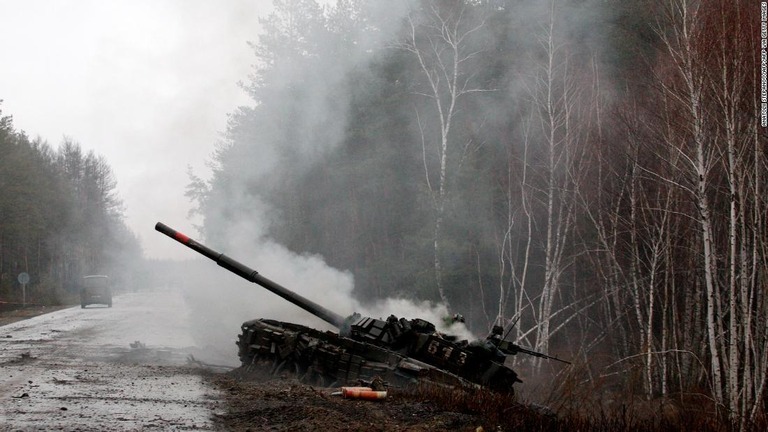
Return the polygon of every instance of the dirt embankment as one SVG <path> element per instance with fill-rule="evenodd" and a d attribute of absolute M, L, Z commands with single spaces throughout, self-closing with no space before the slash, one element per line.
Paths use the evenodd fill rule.
<path fill-rule="evenodd" d="M 55 306 L 49 306 L 29 305 L 25 307 L 15 304 L 0 303 L 0 326 L 9 324 L 26 319 L 63 309 L 73 307 L 73 305 Z"/>

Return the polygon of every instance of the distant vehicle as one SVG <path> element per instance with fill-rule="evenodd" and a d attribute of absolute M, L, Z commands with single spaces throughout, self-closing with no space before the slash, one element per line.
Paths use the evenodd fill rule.
<path fill-rule="evenodd" d="M 81 303 L 81 308 L 85 308 L 87 305 L 96 304 L 102 304 L 112 308 L 112 294 L 109 281 L 109 277 L 105 275 L 90 275 L 84 277 L 80 291 Z"/>

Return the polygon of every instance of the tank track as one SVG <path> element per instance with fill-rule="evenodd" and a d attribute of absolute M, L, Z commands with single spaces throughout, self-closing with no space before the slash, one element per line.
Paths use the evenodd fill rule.
<path fill-rule="evenodd" d="M 453 387 L 457 386 L 478 388 L 477 385 L 458 376 L 402 354 L 367 343 L 359 342 L 332 332 L 324 332 L 301 325 L 265 319 L 258 319 L 243 323 L 237 343 L 240 361 L 246 369 L 257 367 L 276 375 L 287 373 L 295 375 L 300 381 L 314 385 L 332 387 L 367 381 L 379 378 L 387 382 L 389 386 L 402 387 L 417 383 L 428 383 Z"/>

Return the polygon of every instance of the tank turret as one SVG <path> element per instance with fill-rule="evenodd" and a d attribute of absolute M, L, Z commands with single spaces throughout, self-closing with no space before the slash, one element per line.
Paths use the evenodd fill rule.
<path fill-rule="evenodd" d="M 563 361 L 537 352 L 525 349 L 502 339 L 500 328 L 496 328 L 487 338 L 470 342 L 437 332 L 434 324 L 422 319 L 405 319 L 391 315 L 386 319 L 367 318 L 356 313 L 346 318 L 293 292 L 237 261 L 202 244 L 158 221 L 155 229 L 214 261 L 220 266 L 264 288 L 338 328 L 339 332 L 321 331 L 301 325 L 262 318 L 248 321 L 242 324 L 237 343 L 239 357 L 244 367 L 267 366 L 272 373 L 292 372 L 302 381 L 322 385 L 340 385 L 382 379 L 390 385 L 401 386 L 419 382 L 427 382 L 441 385 L 475 387 L 481 386 L 507 392 L 513 392 L 513 385 L 521 381 L 515 371 L 505 365 L 506 356 L 522 353 Z"/>

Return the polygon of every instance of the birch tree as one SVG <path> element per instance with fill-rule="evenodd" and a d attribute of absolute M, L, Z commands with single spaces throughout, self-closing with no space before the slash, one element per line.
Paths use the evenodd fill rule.
<path fill-rule="evenodd" d="M 578 120 L 579 90 L 573 64 L 565 44 L 557 33 L 558 13 L 555 2 L 551 2 L 546 25 L 537 41 L 542 60 L 538 63 L 531 93 L 531 106 L 540 136 L 536 144 L 543 148 L 542 165 L 537 168 L 541 173 L 542 184 L 528 187 L 528 194 L 540 190 L 539 198 L 543 203 L 544 243 L 543 247 L 544 263 L 544 272 L 535 312 L 535 348 L 540 351 L 548 353 L 555 302 L 560 292 L 561 278 L 568 265 L 567 252 L 575 219 L 574 184 L 579 171 L 577 158 L 580 139 Z"/>
<path fill-rule="evenodd" d="M 697 209 L 690 215 L 696 222 L 698 240 L 689 246 L 699 253 L 704 303 L 707 358 L 713 398 L 743 430 L 748 420 L 753 419 L 764 393 L 756 387 L 765 384 L 765 334 L 755 323 L 765 321 L 764 284 L 764 267 L 759 263 L 765 260 L 765 250 L 758 245 L 764 242 L 753 234 L 764 230 L 762 197 L 754 191 L 764 190 L 764 181 L 756 167 L 765 167 L 764 147 L 760 147 L 755 132 L 757 117 L 742 114 L 755 106 L 757 91 L 754 77 L 756 45 L 749 32 L 756 30 L 748 19 L 745 2 L 722 3 L 671 0 L 664 2 L 667 24 L 660 33 L 664 55 L 659 77 L 661 95 L 667 108 L 668 125 L 661 134 L 670 149 L 678 177 L 659 176 L 688 195 Z"/>
<path fill-rule="evenodd" d="M 423 81 L 419 83 L 416 93 L 429 101 L 431 113 L 420 113 L 418 107 L 416 113 L 421 133 L 421 142 L 426 184 L 430 194 L 434 214 L 433 237 L 434 271 L 435 284 L 441 301 L 450 310 L 450 303 L 444 284 L 443 241 L 443 231 L 450 194 L 450 185 L 460 166 L 457 159 L 472 142 L 458 142 L 453 129 L 457 118 L 461 99 L 478 92 L 490 91 L 491 89 L 479 87 L 473 80 L 476 74 L 474 61 L 480 52 L 472 38 L 484 28 L 483 18 L 475 16 L 474 10 L 463 1 L 444 2 L 432 0 L 426 2 L 421 10 L 415 11 L 408 16 L 409 34 L 400 47 L 413 55 L 417 61 Z M 426 123 L 431 118 L 435 118 L 436 137 L 429 134 L 430 129 Z M 436 163 L 432 163 L 427 154 L 435 151 Z"/>

